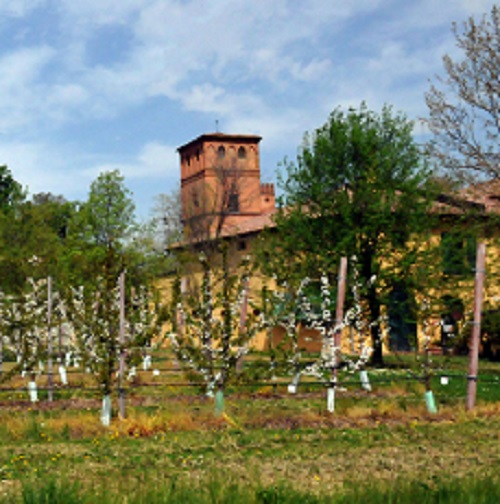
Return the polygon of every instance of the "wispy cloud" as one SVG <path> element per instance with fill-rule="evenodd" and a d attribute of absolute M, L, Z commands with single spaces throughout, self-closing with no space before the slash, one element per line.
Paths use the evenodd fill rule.
<path fill-rule="evenodd" d="M 495 2 L 486 0 L 416 0 L 410 3 L 393 0 L 359 0 L 355 2 L 272 0 L 87 0 L 0 0 L 0 162 L 6 162 L 32 191 L 51 190 L 72 196 L 81 194 L 89 179 L 105 169 L 120 168 L 132 184 L 140 184 L 140 192 L 163 192 L 159 181 L 163 177 L 166 192 L 179 176 L 175 146 L 188 141 L 187 134 L 201 134 L 218 119 L 224 131 L 262 134 L 262 160 L 270 166 L 285 155 L 294 155 L 304 131 L 320 126 L 333 108 L 367 102 L 369 107 L 380 108 L 386 102 L 416 118 L 425 115 L 424 95 L 430 78 L 441 70 L 443 53 L 457 54 L 450 24 L 487 11 Z M 109 142 L 110 138 L 124 134 L 128 124 L 134 132 L 126 142 Z"/>
<path fill-rule="evenodd" d="M 163 176 L 173 179 L 179 177 L 178 158 L 175 147 L 156 143 L 147 143 L 135 157 L 127 162 L 122 163 L 118 162 L 114 163 L 97 163 L 85 168 L 82 172 L 88 180 L 92 180 L 102 173 L 110 171 L 117 170 L 128 179 L 135 179 L 139 178 L 145 180 L 164 175 Z"/>

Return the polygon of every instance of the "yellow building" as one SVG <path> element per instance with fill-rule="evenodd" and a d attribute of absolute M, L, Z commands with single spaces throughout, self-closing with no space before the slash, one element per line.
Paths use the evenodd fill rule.
<path fill-rule="evenodd" d="M 231 135 L 220 133 L 209 133 L 201 136 L 179 147 L 181 174 L 181 194 L 185 241 L 176 248 L 192 246 L 196 251 L 215 238 L 230 241 L 232 259 L 236 262 L 241 255 L 251 253 L 253 242 L 265 228 L 274 227 L 273 215 L 276 211 L 274 185 L 261 183 L 259 145 L 261 138 L 253 135 Z M 475 241 L 465 233 L 455 234 L 457 219 L 466 230 L 471 221 L 480 222 L 484 238 L 493 243 L 497 231 L 491 217 L 500 214 L 500 181 L 472 185 L 452 196 L 440 195 L 433 210 L 439 215 L 440 225 L 434 232 L 434 240 L 441 242 L 443 274 L 448 283 L 442 285 L 441 297 L 449 300 L 449 313 L 442 313 L 443 320 L 435 319 L 433 343 L 438 343 L 441 336 L 450 336 L 466 318 L 472 309 Z M 406 333 L 402 341 L 392 338 L 391 343 L 397 350 L 410 350 L 409 339 L 419 332 L 417 324 L 404 322 L 405 314 L 401 314 L 399 321 L 393 314 L 390 324 L 393 328 L 399 325 L 398 331 Z M 320 351 L 321 339 L 319 333 L 303 328 L 301 345 L 309 350 Z M 494 281 L 487 284 L 486 305 L 492 309 L 500 304 L 500 294 Z M 257 296 L 265 282 L 272 288 L 272 281 L 257 275 L 250 284 L 253 295 Z M 495 266 L 496 248 L 488 246 L 488 267 L 493 274 Z M 255 344 L 258 349 L 265 348 L 268 342 L 266 334 L 262 334 L 257 337 Z M 343 340 L 347 351 L 352 351 L 352 341 L 345 329 Z M 276 343 L 283 337 L 284 329 L 279 327 L 274 330 L 273 339 Z M 396 304 L 407 294 L 394 290 L 393 294 Z M 447 254 L 455 259 L 447 262 Z M 462 302 L 459 308 L 458 299 Z"/>

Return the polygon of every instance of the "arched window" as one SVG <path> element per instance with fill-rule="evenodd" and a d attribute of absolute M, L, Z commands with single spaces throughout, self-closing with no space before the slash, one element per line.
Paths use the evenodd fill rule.
<path fill-rule="evenodd" d="M 245 148 L 241 146 L 238 150 L 238 158 L 241 159 L 245 159 L 246 157 L 246 152 Z"/>
<path fill-rule="evenodd" d="M 218 158 L 221 159 L 225 157 L 225 148 L 222 146 L 221 145 L 218 149 Z"/>

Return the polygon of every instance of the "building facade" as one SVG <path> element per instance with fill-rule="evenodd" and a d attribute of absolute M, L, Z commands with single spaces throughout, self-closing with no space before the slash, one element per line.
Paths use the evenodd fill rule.
<path fill-rule="evenodd" d="M 202 241 L 223 236 L 236 235 L 253 223 L 275 212 L 275 199 L 274 184 L 261 184 L 259 145 L 261 136 L 215 133 L 202 135 L 178 148 L 180 157 L 182 216 L 186 240 Z"/>

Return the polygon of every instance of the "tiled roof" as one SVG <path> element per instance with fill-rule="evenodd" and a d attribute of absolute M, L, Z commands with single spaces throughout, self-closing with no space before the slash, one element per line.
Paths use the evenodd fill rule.
<path fill-rule="evenodd" d="M 223 238 L 232 236 L 249 234 L 261 231 L 266 228 L 276 227 L 276 225 L 272 217 L 274 212 L 271 213 L 250 217 L 241 222 L 237 225 L 231 226 L 225 226 L 222 231 L 221 236 Z"/>
<path fill-rule="evenodd" d="M 482 205 L 485 212 L 488 213 L 500 213 L 500 179 L 494 179 L 484 182 L 473 184 L 459 191 L 457 195 L 467 201 L 470 201 Z"/>

